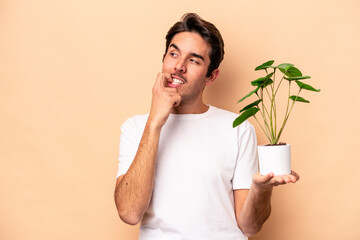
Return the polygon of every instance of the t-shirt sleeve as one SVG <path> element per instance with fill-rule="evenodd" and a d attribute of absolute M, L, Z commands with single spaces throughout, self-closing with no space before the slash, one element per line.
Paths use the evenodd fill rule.
<path fill-rule="evenodd" d="M 118 167 L 117 178 L 127 172 L 130 166 L 134 159 L 137 152 L 140 140 L 137 127 L 134 118 L 129 118 L 129 119 L 125 121 L 121 127 L 120 141 L 119 148 L 119 156 L 118 161 L 119 159 Z"/>
<path fill-rule="evenodd" d="M 237 163 L 235 169 L 233 180 L 233 189 L 250 189 L 252 181 L 252 177 L 258 170 L 257 145 L 256 135 L 254 127 L 247 121 L 242 124 L 243 126 L 240 125 L 238 131 L 238 142 L 239 150 L 237 158 Z"/>

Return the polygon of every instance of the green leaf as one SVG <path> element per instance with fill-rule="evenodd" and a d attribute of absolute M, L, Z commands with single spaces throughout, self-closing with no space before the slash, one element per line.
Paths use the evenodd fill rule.
<path fill-rule="evenodd" d="M 270 78 L 271 78 L 271 76 L 275 73 L 273 72 L 264 77 L 259 78 L 251 82 L 251 85 L 256 86 L 265 87 L 273 82 Z"/>
<path fill-rule="evenodd" d="M 264 81 L 268 78 L 264 77 L 260 77 L 262 78 L 259 78 L 253 81 L 251 81 L 251 85 L 254 86 L 259 86 L 264 83 Z"/>
<path fill-rule="evenodd" d="M 275 67 L 278 68 L 281 70 L 287 71 L 287 70 L 295 65 L 288 63 L 283 63 Z"/>
<path fill-rule="evenodd" d="M 300 70 L 293 66 L 289 68 L 290 69 L 285 70 L 281 68 L 279 70 L 283 73 L 289 77 L 303 76 L 302 75 L 302 74 Z"/>
<path fill-rule="evenodd" d="M 237 102 L 238 103 L 242 101 L 253 94 L 253 93 L 257 92 L 260 88 L 260 86 L 257 87 L 257 88 L 249 93 Z"/>
<path fill-rule="evenodd" d="M 255 115 L 260 109 L 255 107 L 248 109 L 245 111 L 238 117 L 234 120 L 233 124 L 233 128 L 237 127 L 239 125 L 249 118 L 250 117 Z"/>
<path fill-rule="evenodd" d="M 248 109 L 258 105 L 262 100 L 263 99 L 260 99 L 248 105 L 239 111 L 240 113 Z"/>
<path fill-rule="evenodd" d="M 295 80 L 308 79 L 312 77 L 308 76 L 297 76 L 295 77 L 287 77 L 289 78 L 285 77 L 283 78 L 290 81 Z"/>
<path fill-rule="evenodd" d="M 271 67 L 271 66 L 274 62 L 274 60 L 269 60 L 271 61 L 268 61 L 262 64 L 255 68 L 255 72 L 256 71 L 264 69 Z"/>
<path fill-rule="evenodd" d="M 296 82 L 301 89 L 304 89 L 317 92 L 320 92 L 320 89 L 316 89 L 311 86 L 307 84 L 305 84 L 301 82 L 296 80 Z"/>
<path fill-rule="evenodd" d="M 273 83 L 273 80 L 269 78 L 270 79 L 267 79 L 261 87 L 264 88 Z"/>
<path fill-rule="evenodd" d="M 300 102 L 309 103 L 311 102 L 309 101 L 304 99 L 304 98 L 297 96 L 293 95 L 293 96 L 288 97 L 292 100 Z"/>

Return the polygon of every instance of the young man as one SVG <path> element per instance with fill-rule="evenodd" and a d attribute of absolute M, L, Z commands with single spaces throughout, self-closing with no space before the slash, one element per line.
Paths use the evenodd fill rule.
<path fill-rule="evenodd" d="M 202 99 L 203 89 L 214 81 L 219 75 L 219 66 L 224 54 L 222 37 L 214 25 L 202 19 L 195 14 L 187 14 L 169 30 L 166 39 L 166 48 L 163 60 L 162 72 L 158 74 L 153 89 L 153 95 L 150 114 L 135 116 L 129 119 L 122 125 L 121 132 L 118 175 L 115 192 L 115 200 L 120 218 L 128 224 L 135 225 L 141 221 L 140 240 L 203 239 L 220 239 L 225 240 L 246 239 L 259 231 L 270 214 L 270 200 L 273 186 L 297 181 L 300 177 L 294 172 L 285 176 L 275 176 L 271 173 L 263 177 L 258 173 L 256 153 L 256 138 L 253 126 L 247 121 L 233 130 L 232 122 L 238 115 L 203 103 Z"/>

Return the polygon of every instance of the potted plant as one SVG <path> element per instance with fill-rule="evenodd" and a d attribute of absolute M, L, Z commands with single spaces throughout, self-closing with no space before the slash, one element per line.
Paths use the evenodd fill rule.
<path fill-rule="evenodd" d="M 309 101 L 299 96 L 302 90 L 307 90 L 317 92 L 321 91 L 299 80 L 311 79 L 311 76 L 303 76 L 300 70 L 289 63 L 283 63 L 273 67 L 274 60 L 266 62 L 255 68 L 255 71 L 264 70 L 266 75 L 251 82 L 255 89 L 239 100 L 238 104 L 255 93 L 257 100 L 249 104 L 240 110 L 241 115 L 236 118 L 233 123 L 234 128 L 249 118 L 254 117 L 267 137 L 270 144 L 258 146 L 259 163 L 260 169 L 260 174 L 264 175 L 272 171 L 276 175 L 290 174 L 291 170 L 290 149 L 290 145 L 279 141 L 290 115 L 296 102 L 309 103 Z M 287 102 L 285 112 L 280 122 L 278 112 L 276 98 L 280 87 L 282 83 L 287 83 L 288 87 Z M 291 95 L 292 86 L 297 86 L 297 94 Z M 275 78 L 279 70 L 282 75 L 281 80 Z M 256 117 L 256 114 L 260 115 L 260 118 Z"/>

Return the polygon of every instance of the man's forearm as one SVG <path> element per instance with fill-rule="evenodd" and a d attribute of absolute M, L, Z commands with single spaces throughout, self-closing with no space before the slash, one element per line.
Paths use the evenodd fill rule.
<path fill-rule="evenodd" d="M 259 189 L 253 184 L 250 189 L 249 194 L 244 203 L 242 210 L 237 217 L 238 224 L 241 230 L 249 237 L 254 235 L 261 230 L 262 226 L 267 219 L 270 215 L 271 209 L 271 201 L 272 187 L 265 189 Z"/>
<path fill-rule="evenodd" d="M 234 195 L 237 196 L 237 201 L 235 201 L 238 210 L 236 210 L 236 217 L 238 224 L 239 228 L 248 236 L 252 236 L 261 230 L 262 226 L 267 219 L 270 215 L 271 209 L 271 205 L 270 201 L 273 188 L 275 186 L 291 183 L 296 183 L 299 179 L 299 175 L 295 172 L 291 170 L 291 174 L 285 175 L 279 175 L 275 176 L 272 172 L 264 176 L 259 173 L 253 174 L 252 184 L 249 192 L 244 201 L 243 200 L 244 197 L 240 195 Z"/>
<path fill-rule="evenodd" d="M 154 185 L 156 158 L 158 147 L 161 128 L 153 125 L 148 121 L 145 127 L 138 149 L 137 153 L 132 164 L 127 172 L 117 184 L 115 192 L 115 200 L 120 218 L 126 223 L 134 225 L 141 221 L 142 217 L 150 202 Z"/>
<path fill-rule="evenodd" d="M 126 174 L 118 178 L 115 191 L 115 200 L 120 218 L 126 223 L 134 225 L 141 221 L 142 217 L 149 205 L 151 198 L 154 186 L 156 160 L 159 142 L 160 134 L 162 128 L 166 122 L 174 106 L 178 106 L 181 101 L 181 97 L 176 88 L 168 88 L 168 82 L 172 80 L 170 73 L 159 73 L 153 88 L 153 93 L 152 104 L 148 119 L 135 157 L 129 169 Z"/>

